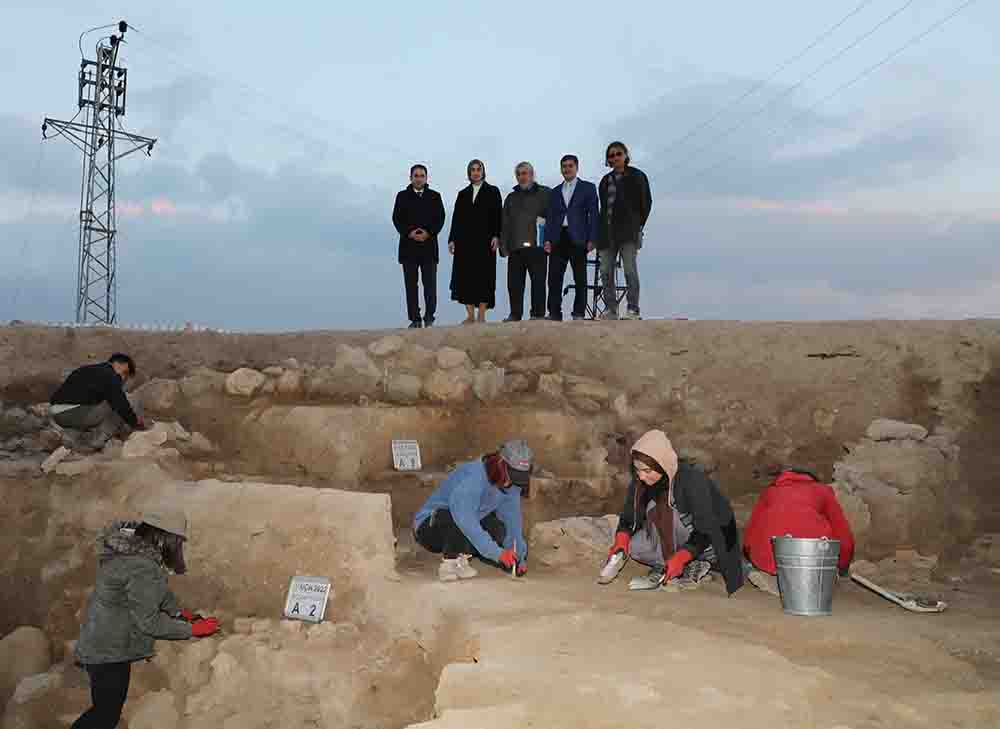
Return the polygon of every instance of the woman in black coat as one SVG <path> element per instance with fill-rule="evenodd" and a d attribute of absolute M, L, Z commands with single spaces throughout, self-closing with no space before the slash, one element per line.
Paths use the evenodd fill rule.
<path fill-rule="evenodd" d="M 449 251 L 454 256 L 451 281 L 452 299 L 466 306 L 467 316 L 464 323 L 484 322 L 487 310 L 495 307 L 496 269 L 496 253 L 500 240 L 502 220 L 502 203 L 499 189 L 485 181 L 485 164 L 475 158 L 467 165 L 467 174 L 470 184 L 459 192 L 455 204 L 449 238 Z"/>

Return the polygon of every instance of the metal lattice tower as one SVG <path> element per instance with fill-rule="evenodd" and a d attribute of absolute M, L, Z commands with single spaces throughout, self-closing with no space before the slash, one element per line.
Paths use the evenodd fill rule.
<path fill-rule="evenodd" d="M 122 20 L 118 25 L 119 34 L 101 38 L 96 45 L 96 60 L 81 59 L 79 74 L 78 114 L 68 121 L 45 118 L 42 127 L 43 139 L 50 129 L 72 142 L 83 154 L 83 166 L 80 199 L 78 272 L 76 298 L 76 323 L 116 324 L 117 318 L 117 239 L 115 174 L 117 161 L 143 148 L 150 155 L 157 139 L 131 134 L 122 128 L 120 119 L 125 113 L 127 70 L 118 63 L 119 50 L 128 25 Z M 75 121 L 82 112 L 84 121 Z"/>

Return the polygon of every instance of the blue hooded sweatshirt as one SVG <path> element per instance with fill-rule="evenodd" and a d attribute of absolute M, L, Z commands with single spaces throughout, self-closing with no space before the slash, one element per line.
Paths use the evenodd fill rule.
<path fill-rule="evenodd" d="M 503 491 L 489 482 L 484 464 L 480 459 L 459 465 L 435 490 L 415 516 L 413 527 L 414 531 L 437 510 L 445 508 L 479 554 L 490 561 L 498 561 L 502 550 L 480 524 L 483 518 L 494 512 L 504 525 L 506 532 L 502 548 L 515 548 L 519 562 L 527 557 L 527 545 L 524 539 L 519 487 L 513 485 Z"/>

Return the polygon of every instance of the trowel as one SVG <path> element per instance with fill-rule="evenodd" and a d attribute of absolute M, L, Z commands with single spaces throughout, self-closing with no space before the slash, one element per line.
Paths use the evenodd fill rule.
<path fill-rule="evenodd" d="M 854 581 L 909 611 L 923 613 L 936 613 L 943 612 L 947 607 L 947 602 L 907 593 L 897 593 L 874 583 L 858 574 L 852 572 L 851 577 Z"/>

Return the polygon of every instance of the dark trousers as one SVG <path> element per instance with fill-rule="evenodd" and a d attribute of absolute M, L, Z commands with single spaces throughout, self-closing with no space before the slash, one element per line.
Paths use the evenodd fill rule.
<path fill-rule="evenodd" d="M 415 539 L 419 544 L 432 553 L 441 554 L 446 558 L 453 558 L 461 554 L 480 556 L 471 543 L 455 522 L 450 512 L 446 509 L 439 509 L 424 521 L 415 532 Z M 498 545 L 502 545 L 506 534 L 506 529 L 503 523 L 495 513 L 490 513 L 481 522 L 482 526 Z"/>
<path fill-rule="evenodd" d="M 562 291 L 565 272 L 568 265 L 572 268 L 575 289 L 572 313 L 573 317 L 584 317 L 586 310 L 586 267 L 587 253 L 586 248 L 573 243 L 568 234 L 568 229 L 564 227 L 559 242 L 553 244 L 552 252 L 550 256 L 548 282 L 548 309 L 550 318 L 562 319 Z"/>
<path fill-rule="evenodd" d="M 86 668 L 89 675 L 91 686 L 92 706 L 73 723 L 71 729 L 115 729 L 118 725 L 126 699 L 130 680 L 130 663 L 88 664 Z"/>
<path fill-rule="evenodd" d="M 430 260 L 419 262 L 407 262 L 402 264 L 404 276 L 408 317 L 411 322 L 421 322 L 421 316 L 418 295 L 418 273 L 424 289 L 425 314 L 424 319 L 428 321 L 433 321 L 435 317 L 437 300 L 436 287 L 436 275 L 437 263 Z"/>
<path fill-rule="evenodd" d="M 542 248 L 535 247 L 527 249 L 512 251 L 507 258 L 507 280 L 510 303 L 510 317 L 519 321 L 523 316 L 523 303 L 526 280 L 526 276 L 530 276 L 531 286 L 530 316 L 541 318 L 545 313 L 546 299 L 545 295 L 547 270 L 547 257 Z"/>

